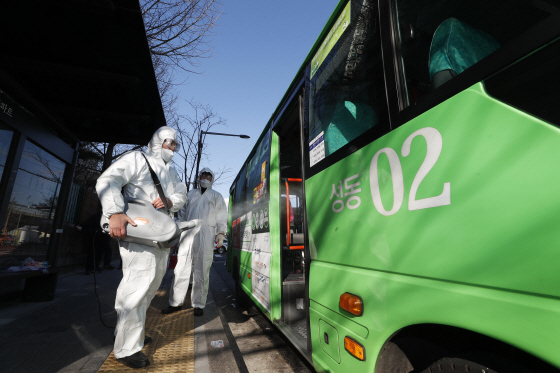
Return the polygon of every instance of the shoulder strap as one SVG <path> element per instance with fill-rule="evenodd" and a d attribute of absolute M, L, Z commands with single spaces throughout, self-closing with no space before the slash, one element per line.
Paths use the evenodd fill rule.
<path fill-rule="evenodd" d="M 142 155 L 145 159 L 147 163 L 151 176 L 153 180 L 158 193 L 166 209 L 169 211 L 169 208 L 167 202 L 167 198 L 166 198 L 160 183 L 159 179 L 149 163 L 147 159 L 143 153 L 141 153 Z"/>

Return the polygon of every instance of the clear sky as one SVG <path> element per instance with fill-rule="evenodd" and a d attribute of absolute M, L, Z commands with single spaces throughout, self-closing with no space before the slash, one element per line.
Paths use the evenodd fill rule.
<path fill-rule="evenodd" d="M 339 0 L 237 0 L 224 2 L 222 14 L 215 30 L 217 34 L 213 41 L 213 56 L 202 60 L 199 68 L 200 75 L 187 74 L 177 77 L 188 80 L 179 89 L 181 100 L 193 99 L 202 104 L 211 106 L 215 113 L 227 121 L 227 126 L 215 127 L 210 131 L 249 135 L 251 139 L 211 135 L 206 136 L 205 147 L 209 157 L 202 159 L 200 168 L 209 167 L 214 170 L 225 165 L 233 170 L 213 187 L 227 199 L 230 186 L 278 104 L 337 4 Z M 188 104 L 180 105 L 180 112 L 189 115 Z"/>

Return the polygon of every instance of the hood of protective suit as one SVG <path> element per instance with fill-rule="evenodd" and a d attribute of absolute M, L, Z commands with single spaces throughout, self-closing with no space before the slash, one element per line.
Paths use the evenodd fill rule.
<path fill-rule="evenodd" d="M 151 155 L 155 158 L 162 158 L 162 146 L 165 139 L 169 138 L 177 140 L 177 135 L 175 129 L 167 126 L 161 126 L 154 134 L 148 145 L 147 154 Z"/>
<path fill-rule="evenodd" d="M 198 180 L 197 180 L 201 188 L 211 188 L 212 185 L 215 180 L 215 176 L 214 172 L 210 169 L 206 167 L 201 170 L 200 171 L 198 176 Z M 202 174 L 203 173 L 210 173 L 212 176 L 212 182 L 208 182 L 207 180 L 203 180 L 205 181 L 204 186 L 200 178 L 200 174 Z"/>

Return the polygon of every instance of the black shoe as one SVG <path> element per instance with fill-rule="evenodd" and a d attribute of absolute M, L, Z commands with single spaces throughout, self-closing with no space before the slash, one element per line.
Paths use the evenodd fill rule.
<path fill-rule="evenodd" d="M 103 266 L 103 269 L 110 270 L 114 269 L 115 267 L 110 264 L 107 264 Z"/>
<path fill-rule="evenodd" d="M 165 314 L 169 314 L 180 311 L 182 307 L 182 306 L 169 306 L 161 311 L 163 312 L 161 313 Z"/>
<path fill-rule="evenodd" d="M 97 266 L 93 272 L 97 273 L 95 274 L 100 274 L 103 270 L 102 268 L 98 267 Z"/>
<path fill-rule="evenodd" d="M 203 309 L 196 307 L 198 308 L 194 308 L 194 315 L 197 316 L 202 316 L 203 314 Z"/>
<path fill-rule="evenodd" d="M 139 351 L 134 354 L 123 358 L 117 358 L 117 361 L 128 367 L 135 368 L 141 368 L 149 365 L 150 363 L 149 359 L 140 351 Z"/>

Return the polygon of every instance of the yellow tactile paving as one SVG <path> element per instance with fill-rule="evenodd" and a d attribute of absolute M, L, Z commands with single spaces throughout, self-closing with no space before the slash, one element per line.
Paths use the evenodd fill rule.
<path fill-rule="evenodd" d="M 161 373 L 188 372 L 194 372 L 194 320 L 193 309 L 188 305 L 183 306 L 183 310 L 169 315 L 163 315 L 160 311 L 168 305 L 168 289 L 158 291 L 147 312 L 146 329 L 146 334 L 153 338 L 153 342 L 142 350 L 150 360 L 151 364 L 145 368 L 137 369 L 129 368 L 117 362 L 112 352 L 97 372 L 101 373 L 109 372 L 113 373 L 138 372 Z M 188 294 L 186 300 L 191 299 Z"/>

